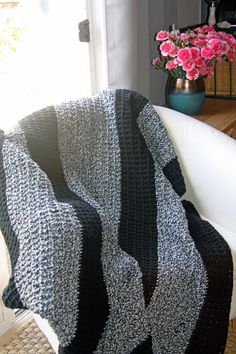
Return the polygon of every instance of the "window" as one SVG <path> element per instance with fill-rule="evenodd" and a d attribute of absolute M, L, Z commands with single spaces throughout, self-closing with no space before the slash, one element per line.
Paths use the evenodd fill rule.
<path fill-rule="evenodd" d="M 60 0 L 24 0 L 20 1 L 0 1 L 0 97 L 1 102 L 0 109 L 0 128 L 4 130 L 13 125 L 17 120 L 34 111 L 48 105 L 83 96 L 91 95 L 91 76 L 89 50 L 89 45 L 85 42 L 79 42 L 78 24 L 87 18 L 86 0 L 71 0 L 67 2 Z"/>
<path fill-rule="evenodd" d="M 86 0 L 71 0 L 67 2 L 60 0 L 24 0 L 20 1 L 0 1 L 0 128 L 6 130 L 16 123 L 16 121 L 30 113 L 45 106 L 84 96 L 91 95 L 91 78 L 89 44 L 85 42 L 79 42 L 78 24 L 87 18 Z M 1 301 L 1 294 L 7 283 L 8 273 L 7 260 L 3 238 L 0 232 L 0 334 L 4 332 L 15 320 L 16 315 L 13 310 L 6 308 Z"/>

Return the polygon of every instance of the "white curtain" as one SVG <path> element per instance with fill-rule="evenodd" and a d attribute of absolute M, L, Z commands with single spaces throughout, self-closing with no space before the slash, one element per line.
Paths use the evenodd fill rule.
<path fill-rule="evenodd" d="M 148 10 L 148 1 L 140 0 L 96 0 L 90 2 L 89 10 L 90 12 L 90 23 L 91 37 L 95 44 L 96 48 L 93 53 L 93 65 L 96 75 L 94 86 L 94 91 L 99 91 L 104 88 L 125 88 L 138 91 L 148 97 L 150 93 L 149 90 L 150 85 L 149 80 L 150 59 L 149 58 L 149 33 Z M 93 42 L 90 46 L 93 47 Z"/>
<path fill-rule="evenodd" d="M 128 0 L 106 0 L 106 14 L 107 36 L 108 62 L 108 70 L 109 86 L 112 88 L 123 87 L 139 91 L 149 96 L 148 87 L 148 76 L 144 73 L 148 73 L 150 64 L 148 59 L 149 51 L 148 10 L 147 1 Z"/>

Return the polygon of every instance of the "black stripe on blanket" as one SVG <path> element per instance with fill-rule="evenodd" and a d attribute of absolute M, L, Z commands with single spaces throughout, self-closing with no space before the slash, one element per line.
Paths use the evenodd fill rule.
<path fill-rule="evenodd" d="M 201 256 L 207 271 L 208 277 L 208 285 L 207 294 L 202 308 L 200 312 L 196 327 L 191 338 L 186 354 L 223 354 L 226 344 L 232 289 L 233 279 L 233 266 L 231 252 L 227 243 L 212 226 L 206 221 L 202 220 L 193 205 L 189 202 L 183 200 L 183 205 L 185 209 L 190 233 Z"/>
<path fill-rule="evenodd" d="M 155 171 L 154 162 L 137 124 L 137 119 L 139 114 L 148 102 L 144 97 L 137 93 L 124 90 L 116 90 L 116 108 L 117 124 L 121 155 L 121 214 L 119 232 L 119 244 L 123 250 L 137 260 L 143 275 L 143 283 L 145 303 L 149 304 L 156 284 L 157 272 L 157 240 L 155 182 Z M 152 353 L 151 347 L 152 343 L 151 337 L 142 344 L 133 353 Z"/>
<path fill-rule="evenodd" d="M 186 192 L 186 188 L 185 184 L 181 171 L 179 163 L 177 157 L 176 157 L 170 161 L 163 169 L 163 172 L 166 177 L 170 182 L 172 186 L 175 191 L 180 197 Z"/>
<path fill-rule="evenodd" d="M 27 144 L 32 158 L 47 175 L 51 182 L 54 189 L 55 195 L 59 202 L 68 203 L 74 208 L 83 228 L 83 245 L 78 294 L 79 292 L 79 315 L 75 337 L 67 347 L 60 347 L 59 352 L 61 354 L 72 353 L 91 354 L 96 348 L 105 326 L 106 321 L 108 317 L 108 302 L 105 284 L 103 278 L 103 274 L 101 261 L 102 233 L 101 221 L 99 216 L 95 209 L 69 189 L 64 178 L 63 172 L 60 160 L 58 145 L 58 130 L 56 114 L 52 106 L 27 117 L 21 122 L 21 126 L 25 134 L 27 140 Z"/>

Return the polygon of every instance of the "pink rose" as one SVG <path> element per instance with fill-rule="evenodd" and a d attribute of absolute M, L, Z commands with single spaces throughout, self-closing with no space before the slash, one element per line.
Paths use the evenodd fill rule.
<path fill-rule="evenodd" d="M 159 57 L 157 57 L 152 60 L 152 65 L 159 65 L 160 63 L 161 62 Z"/>
<path fill-rule="evenodd" d="M 210 39 L 215 39 L 216 37 L 216 33 L 215 32 L 212 32 L 208 33 L 205 37 L 207 41 L 212 40 Z"/>
<path fill-rule="evenodd" d="M 165 69 L 171 70 L 176 68 L 177 67 L 177 63 L 173 60 L 171 60 L 167 62 L 165 67 L 167 68 Z"/>
<path fill-rule="evenodd" d="M 208 67 L 208 70 L 207 75 L 210 77 L 208 78 L 212 78 L 214 75 L 214 67 L 210 66 L 212 67 Z"/>
<path fill-rule="evenodd" d="M 205 25 L 202 27 L 204 32 L 209 32 L 214 31 L 214 26 L 212 25 Z"/>
<path fill-rule="evenodd" d="M 190 80 L 196 80 L 199 76 L 199 70 L 195 68 L 193 68 L 189 70 L 186 72 L 186 78 Z"/>
<path fill-rule="evenodd" d="M 221 50 L 221 44 L 219 40 L 215 38 L 209 40 L 209 45 L 214 51 L 218 51 Z"/>
<path fill-rule="evenodd" d="M 207 42 L 203 39 L 199 38 L 193 38 L 191 41 L 192 44 L 197 46 L 202 47 L 205 45 L 206 45 Z"/>
<path fill-rule="evenodd" d="M 176 57 L 180 48 L 178 46 L 174 45 L 173 45 L 170 50 L 169 53 L 170 56 L 172 57 Z"/>
<path fill-rule="evenodd" d="M 231 46 L 235 52 L 236 48 L 236 39 L 232 44 L 231 42 Z"/>
<path fill-rule="evenodd" d="M 160 31 L 156 34 L 156 38 L 154 38 L 158 41 L 163 41 L 169 38 L 167 37 L 169 36 L 167 31 Z"/>
<path fill-rule="evenodd" d="M 230 50 L 231 49 L 229 44 L 226 42 L 221 42 L 220 49 L 220 51 L 222 55 L 225 54 L 227 55 Z"/>
<path fill-rule="evenodd" d="M 231 34 L 225 33 L 221 31 L 217 33 L 219 38 L 224 41 L 228 42 L 230 44 L 235 42 L 236 41 L 234 37 Z"/>
<path fill-rule="evenodd" d="M 172 42 L 168 40 L 169 41 L 163 42 L 160 46 L 160 50 L 162 55 L 164 56 L 168 56 L 171 49 L 172 49 L 173 45 L 173 43 Z"/>
<path fill-rule="evenodd" d="M 222 61 L 222 55 L 220 53 L 216 53 L 215 57 L 217 62 L 217 63 L 221 63 Z"/>
<path fill-rule="evenodd" d="M 203 34 L 204 32 L 203 27 L 197 27 L 199 28 L 195 28 L 194 30 L 196 33 Z"/>
<path fill-rule="evenodd" d="M 198 59 L 194 61 L 195 65 L 195 66 L 199 67 L 203 66 L 205 62 L 204 62 L 203 58 L 199 56 L 199 58 Z"/>
<path fill-rule="evenodd" d="M 198 35 L 192 30 L 192 31 L 187 32 L 189 33 L 189 37 L 194 38 Z"/>
<path fill-rule="evenodd" d="M 228 39 L 227 37 L 227 42 L 234 48 L 236 48 L 236 40 L 230 33 Z"/>
<path fill-rule="evenodd" d="M 174 62 L 176 65 L 177 67 L 179 64 L 179 63 L 176 57 L 174 60 Z"/>
<path fill-rule="evenodd" d="M 208 59 L 209 60 L 213 58 L 214 56 L 214 52 L 211 47 L 208 46 L 206 47 L 201 48 L 201 55 L 204 59 Z"/>
<path fill-rule="evenodd" d="M 178 55 L 177 58 L 179 63 L 182 64 L 192 58 L 191 52 L 189 48 L 187 46 L 186 48 L 182 48 L 178 51 Z"/>
<path fill-rule="evenodd" d="M 169 38 L 173 40 L 177 39 L 179 34 L 179 30 L 172 30 L 169 34 Z"/>
<path fill-rule="evenodd" d="M 184 63 L 182 65 L 183 70 L 187 71 L 193 68 L 194 66 L 194 62 L 192 60 L 188 60 L 190 61 L 187 61 Z"/>
<path fill-rule="evenodd" d="M 232 62 L 233 62 L 234 58 L 234 52 L 232 51 L 230 51 L 227 56 L 229 61 Z"/>
<path fill-rule="evenodd" d="M 189 44 L 189 38 L 188 34 L 184 33 L 181 33 L 179 37 L 180 37 L 180 41 L 181 39 L 185 45 L 188 44 Z"/>
<path fill-rule="evenodd" d="M 203 76 L 208 74 L 208 68 L 204 63 L 203 61 L 203 64 L 198 68 L 199 70 L 200 75 L 204 75 Z"/>
<path fill-rule="evenodd" d="M 199 48 L 191 47 L 190 50 L 192 58 L 194 61 L 198 59 L 200 56 L 200 50 Z"/>

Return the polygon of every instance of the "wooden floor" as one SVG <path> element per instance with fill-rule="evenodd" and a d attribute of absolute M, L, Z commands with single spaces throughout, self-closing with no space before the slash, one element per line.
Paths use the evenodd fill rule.
<path fill-rule="evenodd" d="M 235 138 L 236 138 L 236 100 L 214 99 L 210 98 L 206 98 L 205 102 L 201 110 L 198 114 L 194 115 L 195 118 L 206 123 L 227 134 Z"/>
<path fill-rule="evenodd" d="M 231 321 L 232 325 L 232 329 L 235 334 L 236 334 L 236 318 Z"/>

